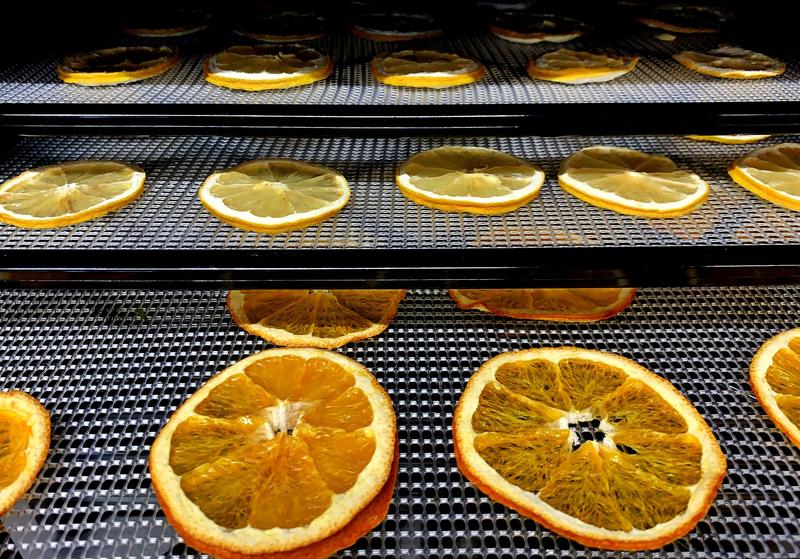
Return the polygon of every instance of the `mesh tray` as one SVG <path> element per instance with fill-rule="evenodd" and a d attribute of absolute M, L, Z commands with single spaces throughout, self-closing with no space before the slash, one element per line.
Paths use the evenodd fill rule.
<path fill-rule="evenodd" d="M 694 403 L 715 432 L 729 460 L 729 473 L 707 517 L 686 537 L 655 552 L 625 554 L 629 557 L 657 559 L 768 558 L 800 556 L 800 463 L 797 449 L 773 426 L 748 389 L 747 366 L 757 347 L 770 336 L 796 325 L 800 309 L 800 288 L 763 288 L 642 290 L 630 308 L 614 319 L 594 324 L 562 324 L 526 322 L 458 310 L 443 291 L 410 292 L 391 328 L 380 337 L 350 345 L 343 352 L 368 366 L 392 396 L 398 415 L 401 459 L 395 498 L 386 522 L 339 556 L 351 558 L 439 557 L 544 558 L 615 558 L 618 553 L 592 551 L 548 531 L 482 496 L 458 473 L 453 456 L 450 429 L 453 407 L 467 380 L 483 361 L 500 352 L 534 346 L 576 345 L 618 352 L 665 376 Z M 52 449 L 40 479 L 24 501 L 3 517 L 5 532 L 0 528 L 0 559 L 103 558 L 175 558 L 198 555 L 184 546 L 167 523 L 149 487 L 147 461 L 149 445 L 171 412 L 212 373 L 268 345 L 238 329 L 228 317 L 222 292 L 186 292 L 0 291 L 0 389 L 22 389 L 40 398 L 54 416 Z"/>
<path fill-rule="evenodd" d="M 531 103 L 557 104 L 561 103 L 732 102 L 796 101 L 800 74 L 800 58 L 787 51 L 779 54 L 789 68 L 783 76 L 764 80 L 731 80 L 702 76 L 683 67 L 670 57 L 683 49 L 706 49 L 716 47 L 721 38 L 683 36 L 671 44 L 659 41 L 647 33 L 597 43 L 590 40 L 575 40 L 568 47 L 579 50 L 610 48 L 643 55 L 635 71 L 608 83 L 574 86 L 531 80 L 523 69 L 527 60 L 559 47 L 551 44 L 520 45 L 506 42 L 485 32 L 425 42 L 426 47 L 473 56 L 487 67 L 487 78 L 479 83 L 441 90 L 391 87 L 376 83 L 369 70 L 369 61 L 379 51 L 409 48 L 407 44 L 387 43 L 379 44 L 345 35 L 336 35 L 314 42 L 331 55 L 336 65 L 333 75 L 327 80 L 303 87 L 263 92 L 241 92 L 213 86 L 203 80 L 202 55 L 189 55 L 176 67 L 159 77 L 131 84 L 91 88 L 61 83 L 56 76 L 55 65 L 67 51 L 33 63 L 12 65 L 0 71 L 0 102 L 32 104 L 60 103 L 155 104 L 192 103 L 196 104 L 381 105 L 445 105 Z M 204 54 L 218 50 L 216 46 L 193 45 L 193 49 Z M 230 38 L 223 45 L 247 42 Z"/>
<path fill-rule="evenodd" d="M 752 145 L 730 146 L 672 137 L 466 138 L 334 139 L 229 138 L 222 137 L 96 138 L 22 138 L 6 152 L 0 164 L 0 180 L 42 164 L 81 159 L 117 159 L 141 165 L 148 174 L 144 195 L 117 213 L 83 224 L 55 230 L 26 230 L 0 224 L 0 246 L 6 249 L 210 249 L 263 249 L 372 248 L 379 249 L 493 247 L 585 247 L 798 244 L 800 215 L 762 200 L 732 182 L 725 169 L 729 161 L 754 149 Z M 205 211 L 195 193 L 209 173 L 258 157 L 286 157 L 324 164 L 340 171 L 350 182 L 353 194 L 349 203 L 338 215 L 317 226 L 275 236 L 245 232 L 226 225 Z M 441 144 L 464 144 L 497 148 L 541 164 L 548 178 L 537 200 L 514 212 L 492 217 L 447 213 L 423 207 L 404 198 L 394 184 L 395 167 L 412 154 Z M 693 213 L 679 219 L 653 220 L 625 216 L 588 205 L 558 188 L 556 178 L 559 162 L 578 149 L 595 144 L 620 145 L 654 153 L 664 153 L 709 181 L 713 189 L 709 201 Z M 798 141 L 798 137 L 773 137 L 769 142 Z"/>

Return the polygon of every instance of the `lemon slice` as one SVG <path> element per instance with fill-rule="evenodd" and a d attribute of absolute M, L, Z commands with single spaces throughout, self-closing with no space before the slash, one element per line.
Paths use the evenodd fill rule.
<path fill-rule="evenodd" d="M 285 11 L 276 13 L 259 15 L 241 23 L 234 31 L 238 35 L 257 40 L 271 42 L 289 42 L 314 40 L 324 36 L 326 29 L 326 19 L 321 15 L 291 11 Z"/>
<path fill-rule="evenodd" d="M 782 333 L 772 338 L 763 344 L 754 357 L 750 366 L 750 384 L 758 400 L 770 417 L 795 445 L 800 446 L 800 329 L 794 329 Z"/>
<path fill-rule="evenodd" d="M 199 191 L 199 199 L 209 212 L 230 225 L 252 231 L 267 233 L 277 233 L 294 230 L 318 223 L 339 212 L 349 200 L 350 191 L 346 178 L 330 168 L 295 161 L 278 159 L 266 159 L 246 162 L 225 171 L 214 173 L 206 179 Z"/>
<path fill-rule="evenodd" d="M 651 155 L 634 150 L 616 147 L 594 146 L 580 150 L 562 162 L 559 172 L 559 183 L 562 188 L 582 200 L 596 206 L 629 215 L 657 218 L 664 218 L 681 216 L 694 210 L 706 200 L 710 191 L 709 185 L 694 173 L 681 169 L 668 157 Z"/>
<path fill-rule="evenodd" d="M 227 302 L 228 309 L 235 322 L 246 331 L 280 346 L 332 348 L 340 347 L 348 343 L 379 335 L 386 329 L 396 313 L 399 304 L 405 295 L 405 290 L 248 290 L 229 292 Z"/>
<path fill-rule="evenodd" d="M 792 143 L 785 143 L 758 149 L 743 157 L 731 163 L 728 170 L 730 176 L 735 182 L 763 199 L 792 210 L 800 211 L 800 144 Z"/>
<path fill-rule="evenodd" d="M 390 398 L 369 371 L 360 364 L 340 354 L 314 348 L 267 350 L 238 362 L 212 377 L 175 411 L 152 445 L 149 463 L 153 489 L 170 523 L 189 544 L 216 557 L 262 557 L 269 553 L 296 552 L 295 557 L 319 557 L 306 551 L 334 536 L 341 543 L 343 534 L 351 543 L 385 518 L 389 501 L 365 524 L 360 514 L 380 498 L 387 484 L 392 485 L 397 442 L 396 419 Z"/>
<path fill-rule="evenodd" d="M 542 42 L 562 43 L 572 40 L 585 34 L 591 30 L 590 26 L 576 19 L 550 14 L 535 14 L 517 11 L 511 11 L 498 13 L 489 24 L 489 30 L 495 35 L 507 41 L 528 44 Z"/>
<path fill-rule="evenodd" d="M 99 217 L 124 206 L 139 196 L 143 191 L 145 174 L 142 169 L 134 165 L 113 161 L 76 161 L 47 166 L 29 170 L 0 184 L 0 221 L 24 228 L 50 228 L 67 226 Z"/>
<path fill-rule="evenodd" d="M 686 137 L 693 140 L 713 142 L 727 144 L 743 144 L 759 142 L 770 137 L 770 135 L 742 134 L 735 134 L 733 135 L 687 135 Z"/>
<path fill-rule="evenodd" d="M 632 71 L 635 67 L 639 57 L 596 53 L 560 49 L 545 54 L 535 59 L 529 60 L 527 67 L 528 74 L 533 78 L 564 83 L 578 84 L 609 81 Z"/>
<path fill-rule="evenodd" d="M 333 63 L 330 57 L 316 49 L 298 44 L 275 45 L 233 46 L 206 59 L 204 70 L 206 80 L 215 85 L 236 89 L 252 91 L 270 89 L 279 89 L 305 85 L 328 78 L 333 69 Z"/>
<path fill-rule="evenodd" d="M 45 461 L 50 443 L 50 415 L 36 399 L 21 391 L 0 392 L 0 516 L 8 512 L 21 497 L 28 491 L 35 481 Z"/>
<path fill-rule="evenodd" d="M 57 67 L 57 72 L 60 79 L 67 83 L 89 86 L 111 85 L 138 81 L 160 75 L 177 64 L 179 59 L 175 50 L 168 47 L 131 46 L 110 48 L 66 56 Z"/>
<path fill-rule="evenodd" d="M 391 53 L 376 55 L 371 64 L 371 71 L 376 80 L 389 85 L 402 86 L 440 88 L 449 87 L 471 83 L 481 80 L 485 74 L 485 70 L 482 64 L 472 59 L 453 54 L 430 50 L 404 50 Z"/>
<path fill-rule="evenodd" d="M 559 534 L 589 546 L 622 550 L 655 549 L 688 533 L 706 515 L 726 473 L 726 460 L 712 432 L 695 408 L 669 382 L 627 358 L 608 353 L 578 348 L 538 348 L 505 353 L 486 361 L 470 379 L 455 409 L 453 424 L 454 449 L 458 467 L 476 487 L 491 497 Z"/>
<path fill-rule="evenodd" d="M 686 67 L 701 74 L 715 77 L 739 79 L 757 79 L 777 76 L 783 74 L 786 68 L 783 62 L 763 54 L 736 47 L 723 46 L 706 52 L 684 51 L 676 54 L 672 57 Z"/>
<path fill-rule="evenodd" d="M 359 15 L 348 25 L 348 29 L 357 37 L 379 42 L 394 41 L 407 41 L 434 38 L 442 35 L 443 31 L 432 14 L 418 13 L 379 13 L 368 13 Z"/>
<path fill-rule="evenodd" d="M 400 166 L 397 172 L 396 181 L 401 192 L 415 202 L 441 209 L 481 214 L 512 211 L 527 203 L 537 196 L 544 181 L 544 173 L 540 168 L 514 156 L 486 148 L 459 146 L 443 146 L 415 154 Z"/>
<path fill-rule="evenodd" d="M 648 15 L 635 18 L 640 22 L 650 27 L 676 33 L 694 34 L 707 33 L 717 33 L 732 17 L 732 13 L 721 7 L 711 6 L 667 4 L 654 7 Z"/>

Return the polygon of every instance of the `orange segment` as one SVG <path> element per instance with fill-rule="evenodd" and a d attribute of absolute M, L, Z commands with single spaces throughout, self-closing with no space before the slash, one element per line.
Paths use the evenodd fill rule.
<path fill-rule="evenodd" d="M 794 329 L 782 333 L 772 338 L 763 344 L 754 357 L 750 365 L 750 384 L 759 402 L 770 417 L 795 445 L 800 446 L 800 329 Z"/>
<path fill-rule="evenodd" d="M 589 359 L 578 359 L 572 358 L 558 361 L 559 377 L 561 385 L 571 401 L 572 409 L 579 411 L 587 409 L 595 402 L 618 389 L 626 381 L 627 375 L 620 369 L 598 361 Z"/>
<path fill-rule="evenodd" d="M 557 365 L 547 360 L 531 360 L 529 361 L 519 361 L 505 364 L 498 368 L 495 377 L 497 381 L 513 392 L 554 408 L 566 411 L 572 409 L 572 402 L 561 381 L 560 371 Z"/>
<path fill-rule="evenodd" d="M 558 411 L 547 406 L 528 399 L 509 390 L 496 382 L 487 385 L 480 396 L 480 406 L 471 419 L 472 425 L 476 432 L 516 433 L 525 431 L 551 423 L 564 415 Z"/>
<path fill-rule="evenodd" d="M 256 414 L 263 409 L 278 404 L 278 399 L 266 392 L 256 384 L 245 374 L 231 375 L 224 383 L 218 385 L 210 391 L 209 396 L 195 408 L 196 413 L 207 416 L 221 418 L 235 418 Z"/>
<path fill-rule="evenodd" d="M 318 427 L 329 427 L 342 429 L 350 431 L 369 425 L 373 421 L 372 407 L 364 393 L 360 388 L 352 387 L 346 390 L 331 400 L 323 400 L 304 415 L 305 422 Z"/>
<path fill-rule="evenodd" d="M 374 452 L 376 444 L 373 435 L 368 431 L 361 429 L 350 432 L 333 428 L 312 428 L 306 425 L 300 425 L 297 434 L 307 445 L 316 467 L 325 484 L 337 493 L 341 493 L 351 488 L 355 483 L 358 476 L 369 461 Z"/>
<path fill-rule="evenodd" d="M 617 389 L 602 400 L 595 399 L 597 406 L 597 413 L 602 416 L 610 423 L 617 428 L 626 429 L 645 429 L 663 433 L 674 434 L 685 433 L 688 429 L 687 423 L 679 412 L 671 406 L 654 390 L 645 383 L 637 379 L 628 379 Z"/>
<path fill-rule="evenodd" d="M 702 476 L 701 462 L 703 450 L 702 446 L 694 436 L 687 434 L 665 434 L 655 431 L 640 429 L 616 430 L 613 439 L 616 447 L 626 453 L 626 460 L 640 470 L 653 475 L 665 482 L 678 485 L 689 486 L 699 482 Z"/>
<path fill-rule="evenodd" d="M 26 452 L 31 435 L 31 428 L 24 416 L 8 409 L 0 409 L 0 488 L 7 487 L 20 476 L 26 465 Z"/>
<path fill-rule="evenodd" d="M 230 450 L 246 443 L 249 437 L 258 426 L 250 422 L 246 422 L 202 416 L 192 416 L 178 426 L 173 436 L 172 444 L 170 449 L 169 462 L 176 474 L 183 475 L 200 466 L 213 461 Z"/>

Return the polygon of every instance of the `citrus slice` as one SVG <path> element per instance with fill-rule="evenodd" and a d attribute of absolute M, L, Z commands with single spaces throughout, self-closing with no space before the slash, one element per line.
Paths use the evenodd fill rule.
<path fill-rule="evenodd" d="M 730 176 L 735 182 L 763 199 L 792 210 L 800 211 L 800 144 L 794 143 L 785 143 L 758 149 L 743 157 L 731 163 L 728 170 Z"/>
<path fill-rule="evenodd" d="M 297 44 L 287 44 L 275 45 L 264 44 L 249 46 L 233 46 L 208 58 L 204 66 L 204 73 L 207 81 L 215 85 L 236 89 L 252 91 L 271 89 L 280 89 L 310 84 L 327 78 L 333 70 L 333 63 L 330 57 L 317 49 Z"/>
<path fill-rule="evenodd" d="M 22 392 L 16 391 L 0 392 L 0 517 L 4 514 L 31 488 L 43 465 L 48 452 L 50 441 L 50 416 L 46 409 L 34 398 Z"/>
<path fill-rule="evenodd" d="M 686 534 L 705 516 L 726 473 L 725 458 L 709 427 L 690 402 L 667 381 L 627 358 L 604 352 L 566 347 L 540 348 L 505 353 L 487 361 L 469 380 L 455 411 L 453 428 L 456 461 L 463 474 L 484 493 L 557 533 L 592 547 L 626 550 L 655 549 Z"/>
<path fill-rule="evenodd" d="M 535 59 L 530 59 L 527 66 L 528 73 L 532 78 L 565 83 L 577 84 L 609 81 L 632 71 L 635 67 L 639 57 L 618 55 L 610 53 L 595 53 L 565 49 L 561 49 L 541 55 Z"/>
<path fill-rule="evenodd" d="M 486 148 L 459 146 L 443 146 L 415 154 L 400 166 L 397 172 L 396 181 L 401 192 L 406 196 L 417 203 L 444 210 L 486 214 L 511 211 L 525 205 L 537 196 L 544 181 L 544 173 L 540 168 L 514 156 Z"/>
<path fill-rule="evenodd" d="M 429 14 L 419 13 L 367 13 L 359 15 L 348 25 L 348 29 L 357 37 L 379 42 L 392 41 L 406 41 L 433 38 L 443 35 L 443 31 L 433 16 Z"/>
<path fill-rule="evenodd" d="M 324 17 L 318 14 L 289 11 L 259 15 L 241 23 L 234 32 L 241 36 L 262 41 L 273 42 L 289 42 L 313 40 L 324 36 L 326 29 L 326 21 Z"/>
<path fill-rule="evenodd" d="M 652 155 L 629 149 L 616 147 L 594 146 L 580 150 L 562 162 L 559 172 L 559 185 L 578 198 L 595 206 L 630 215 L 655 218 L 665 218 L 681 216 L 694 210 L 706 200 L 710 191 L 709 185 L 695 174 L 680 168 L 668 157 Z"/>
<path fill-rule="evenodd" d="M 584 289 L 481 289 L 449 290 L 449 294 L 460 308 L 480 310 L 501 316 L 521 319 L 578 322 L 592 322 L 612 317 L 626 308 L 633 300 L 636 290 L 631 288 L 594 288 Z"/>
<path fill-rule="evenodd" d="M 66 56 L 57 67 L 57 72 L 60 79 L 67 83 L 89 86 L 111 85 L 138 81 L 160 75 L 177 64 L 179 59 L 175 50 L 169 47 L 130 46 L 103 49 Z"/>
<path fill-rule="evenodd" d="M 208 211 L 223 221 L 233 226 L 252 231 L 274 234 L 306 227 L 323 221 L 341 210 L 349 200 L 350 190 L 345 178 L 332 169 L 295 161 L 279 159 L 249 161 L 227 170 L 215 173 L 208 177 L 199 190 L 199 198 Z"/>
<path fill-rule="evenodd" d="M 793 329 L 775 336 L 764 343 L 755 355 L 750 366 L 750 384 L 759 402 L 773 421 L 788 437 L 796 445 L 800 447 L 800 329 Z"/>
<path fill-rule="evenodd" d="M 67 226 L 99 217 L 124 206 L 139 196 L 143 192 L 145 172 L 137 166 L 115 161 L 76 161 L 36 168 L 25 172 L 0 184 L 0 222 L 27 228 L 50 228 Z"/>
<path fill-rule="evenodd" d="M 686 135 L 687 138 L 699 141 L 704 141 L 728 144 L 743 144 L 759 142 L 770 137 L 770 135 L 744 134 L 735 134 L 733 135 Z"/>
<path fill-rule="evenodd" d="M 718 32 L 732 17 L 731 13 L 722 7 L 712 6 L 667 4 L 653 7 L 649 14 L 635 18 L 640 22 L 650 27 L 677 33 L 693 34 Z"/>
<path fill-rule="evenodd" d="M 210 25 L 211 18 L 209 14 L 199 10 L 187 9 L 154 9 L 150 7 L 146 10 L 139 11 L 133 10 L 133 15 L 125 24 L 124 31 L 129 34 L 137 36 L 159 38 L 185 36 L 207 29 Z"/>
<path fill-rule="evenodd" d="M 319 349 L 273 349 L 253 355 L 216 374 L 178 408 L 156 438 L 150 453 L 150 470 L 154 491 L 170 523 L 191 546 L 219 557 L 256 557 L 329 544 L 331 539 L 354 541 L 365 532 L 355 533 L 351 528 L 366 529 L 361 511 L 374 508 L 375 501 L 386 503 L 384 490 L 392 475 L 397 443 L 395 415 L 389 397 L 366 368 L 343 355 Z M 366 531 L 383 520 L 373 516 Z"/>
<path fill-rule="evenodd" d="M 542 42 L 562 43 L 572 40 L 585 34 L 591 30 L 590 26 L 578 20 L 572 18 L 550 14 L 535 14 L 519 11 L 509 11 L 496 14 L 489 24 L 489 30 L 495 35 L 507 41 L 526 44 Z"/>
<path fill-rule="evenodd" d="M 246 331 L 281 346 L 335 348 L 349 343 L 378 335 L 384 331 L 396 314 L 399 303 L 405 297 L 405 290 L 249 290 L 229 292 L 227 300 L 228 309 L 235 322 Z"/>
<path fill-rule="evenodd" d="M 433 50 L 403 50 L 401 51 L 376 55 L 371 64 L 371 71 L 376 80 L 389 85 L 401 86 L 438 88 L 449 87 L 471 83 L 481 80 L 485 74 L 485 68 L 477 61 L 454 54 L 441 52 Z"/>
<path fill-rule="evenodd" d="M 763 54 L 732 46 L 723 46 L 706 52 L 684 51 L 676 54 L 672 57 L 685 67 L 701 74 L 715 77 L 739 79 L 757 79 L 777 76 L 783 74 L 786 68 L 783 62 Z"/>

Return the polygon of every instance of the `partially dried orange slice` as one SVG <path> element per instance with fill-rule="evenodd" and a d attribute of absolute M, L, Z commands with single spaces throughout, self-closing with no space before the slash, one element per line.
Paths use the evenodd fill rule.
<path fill-rule="evenodd" d="M 397 41 L 408 41 L 434 38 L 443 35 L 443 30 L 433 15 L 425 13 L 412 13 L 370 12 L 356 15 L 347 27 L 351 33 L 360 38 L 378 42 Z"/>
<path fill-rule="evenodd" d="M 590 26 L 581 21 L 568 17 L 551 14 L 536 14 L 523 11 L 510 11 L 497 13 L 489 23 L 489 30 L 495 35 L 507 41 L 526 44 L 544 42 L 562 43 L 578 38 L 591 30 Z"/>
<path fill-rule="evenodd" d="M 604 288 L 544 289 L 450 289 L 449 294 L 461 309 L 475 309 L 502 316 L 521 319 L 578 322 L 588 322 L 601 320 L 612 317 L 626 308 L 633 300 L 636 290 L 632 288 Z"/>
<path fill-rule="evenodd" d="M 728 169 L 729 174 L 735 182 L 763 199 L 792 210 L 800 211 L 800 144 L 794 143 L 785 143 L 758 149 L 731 163 Z"/>
<path fill-rule="evenodd" d="M 732 14 L 724 8 L 716 6 L 711 6 L 676 4 L 665 4 L 654 6 L 647 14 L 635 18 L 640 22 L 650 27 L 676 33 L 694 34 L 705 33 L 715 33 L 721 30 L 732 18 Z"/>
<path fill-rule="evenodd" d="M 478 61 L 455 54 L 431 50 L 404 50 L 395 52 L 380 54 L 375 57 L 371 64 L 371 71 L 376 80 L 389 85 L 415 87 L 441 88 L 462 85 L 478 81 L 485 76 L 485 68 Z"/>
<path fill-rule="evenodd" d="M 50 416 L 46 409 L 32 396 L 18 391 L 0 392 L 0 516 L 6 513 L 28 491 L 35 481 L 45 461 L 50 446 Z"/>
<path fill-rule="evenodd" d="M 229 292 L 227 302 L 228 309 L 235 322 L 246 331 L 281 346 L 302 347 L 336 348 L 351 342 L 379 335 L 386 329 L 396 313 L 399 304 L 406 294 L 405 290 L 246 290 Z"/>
<path fill-rule="evenodd" d="M 683 51 L 674 55 L 673 58 L 686 67 L 701 74 L 716 77 L 738 79 L 755 79 L 773 77 L 785 73 L 786 66 L 783 62 L 763 54 L 732 46 L 723 46 L 706 52 L 688 51 Z"/>
<path fill-rule="evenodd" d="M 763 344 L 755 355 L 750 366 L 750 384 L 758 400 L 769 416 L 794 444 L 800 447 L 800 329 L 793 329 L 775 336 Z"/>
<path fill-rule="evenodd" d="M 252 16 L 238 25 L 234 32 L 245 37 L 262 41 L 273 42 L 290 42 L 315 40 L 325 35 L 327 24 L 326 19 L 322 15 L 311 13 L 291 11 L 283 11 L 271 13 L 264 13 Z"/>
<path fill-rule="evenodd" d="M 194 9 L 161 7 L 161 9 L 155 9 L 151 6 L 146 9 L 131 10 L 131 15 L 127 20 L 124 27 L 125 32 L 135 36 L 156 38 L 177 37 L 188 35 L 207 29 L 211 23 L 211 15 L 206 12 Z"/>
<path fill-rule="evenodd" d="M 734 134 L 732 135 L 687 135 L 686 137 L 693 140 L 735 145 L 742 144 L 755 143 L 761 141 L 770 137 L 770 135 L 758 134 Z"/>
<path fill-rule="evenodd" d="M 530 349 L 502 354 L 487 361 L 470 379 L 455 410 L 453 428 L 455 457 L 463 474 L 484 493 L 562 535 L 592 547 L 625 550 L 655 549 L 688 533 L 707 512 L 726 473 L 725 458 L 711 430 L 695 408 L 669 382 L 627 358 L 599 351 L 567 347 Z"/>
<path fill-rule="evenodd" d="M 66 56 L 57 67 L 58 78 L 67 83 L 88 86 L 110 85 L 133 82 L 157 76 L 164 73 L 178 63 L 179 58 L 175 50 L 169 47 L 129 46 L 103 49 Z"/>
<path fill-rule="evenodd" d="M 532 78 L 563 83 L 577 84 L 609 81 L 632 71 L 635 67 L 639 57 L 635 56 L 618 55 L 613 53 L 597 53 L 560 49 L 542 55 L 535 59 L 530 59 L 526 68 L 528 73 Z"/>
<path fill-rule="evenodd" d="M 392 485 L 397 442 L 395 417 L 390 398 L 366 368 L 345 356 L 322 349 L 271 349 L 246 358 L 215 375 L 178 408 L 156 438 L 150 453 L 150 470 L 154 491 L 167 517 L 181 536 L 195 548 L 222 558 L 271 557 L 273 552 L 292 557 L 325 557 L 338 548 L 330 544 L 347 545 L 381 522 L 388 508 L 386 485 Z"/>

